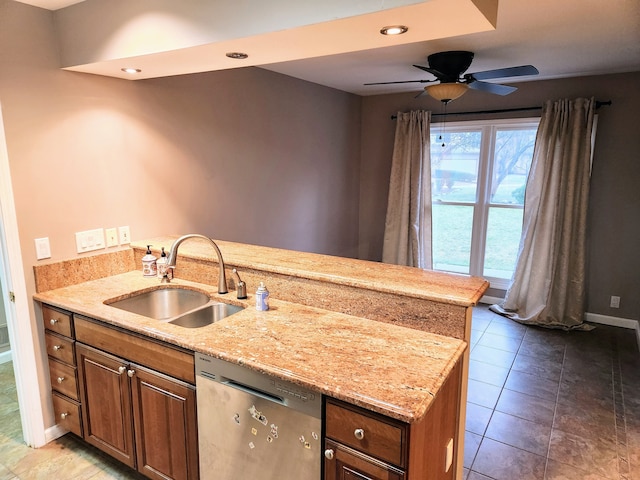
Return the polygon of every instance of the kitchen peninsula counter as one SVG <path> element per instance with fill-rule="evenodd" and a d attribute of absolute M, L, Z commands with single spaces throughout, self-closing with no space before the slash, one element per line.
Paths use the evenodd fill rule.
<path fill-rule="evenodd" d="M 176 278 L 169 284 L 202 291 L 225 302 L 246 306 L 244 310 L 209 326 L 191 329 L 148 318 L 109 306 L 103 303 L 125 298 L 134 292 L 158 288 L 160 284 L 156 278 L 144 278 L 139 270 L 37 293 L 34 297 L 38 301 L 194 351 L 210 355 L 287 380 L 315 391 L 409 423 L 415 422 L 424 416 L 445 380 L 465 351 L 466 343 L 460 340 L 304 305 L 273 299 L 270 311 L 260 312 L 254 308 L 255 298 L 250 291 L 248 300 L 236 300 L 234 291 L 220 296 L 215 287 Z"/>

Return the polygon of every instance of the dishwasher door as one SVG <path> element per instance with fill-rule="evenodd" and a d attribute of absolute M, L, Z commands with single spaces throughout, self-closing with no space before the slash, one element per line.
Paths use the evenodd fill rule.
<path fill-rule="evenodd" d="M 294 385 L 247 369 L 243 367 L 196 353 L 196 378 L 200 467 L 200 480 L 319 480 L 321 475 L 321 399 L 319 395 Z"/>

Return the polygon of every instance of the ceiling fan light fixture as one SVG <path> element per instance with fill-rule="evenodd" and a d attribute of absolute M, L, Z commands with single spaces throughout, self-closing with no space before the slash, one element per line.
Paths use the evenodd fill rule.
<path fill-rule="evenodd" d="M 387 35 L 391 36 L 396 35 L 400 35 L 405 33 L 408 31 L 408 27 L 407 27 L 403 25 L 395 25 L 391 26 L 386 26 L 381 29 L 380 32 L 383 35 Z"/>
<path fill-rule="evenodd" d="M 460 97 L 466 93 L 469 88 L 467 84 L 459 83 L 440 83 L 438 84 L 426 86 L 425 89 L 430 96 L 446 104 L 447 103 Z"/>

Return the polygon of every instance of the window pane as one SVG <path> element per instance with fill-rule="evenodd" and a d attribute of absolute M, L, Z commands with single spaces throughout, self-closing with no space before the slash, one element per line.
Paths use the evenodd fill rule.
<path fill-rule="evenodd" d="M 468 206 L 433 204 L 432 211 L 432 243 L 433 269 L 461 273 L 469 273 L 473 213 L 474 207 Z"/>
<path fill-rule="evenodd" d="M 511 279 L 515 266 L 522 228 L 523 214 L 523 210 L 518 208 L 509 208 L 491 207 L 489 211 L 483 275 L 490 277 L 506 279 Z"/>
<path fill-rule="evenodd" d="M 440 134 L 436 130 L 431 136 L 432 201 L 448 201 L 475 202 L 481 139 L 481 131 L 454 131 L 444 134 L 444 141 L 440 138 Z"/>
<path fill-rule="evenodd" d="M 536 128 L 532 129 L 507 129 L 497 130 L 496 137 L 495 151 L 490 203 L 523 205 L 525 187 L 533 153 L 536 134 Z"/>

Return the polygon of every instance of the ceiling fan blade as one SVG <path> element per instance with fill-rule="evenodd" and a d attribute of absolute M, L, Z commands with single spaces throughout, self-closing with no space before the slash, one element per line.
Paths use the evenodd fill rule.
<path fill-rule="evenodd" d="M 362 85 L 378 85 L 393 84 L 414 83 L 429 83 L 437 81 L 435 80 L 410 80 L 406 81 L 396 81 L 384 82 L 366 83 Z"/>
<path fill-rule="evenodd" d="M 517 88 L 510 86 L 479 81 L 473 81 L 468 84 L 469 88 L 486 92 L 499 95 L 507 95 L 517 90 Z"/>
<path fill-rule="evenodd" d="M 414 64 L 413 66 L 429 73 L 430 73 L 435 76 L 439 79 L 441 80 L 443 79 L 447 79 L 448 77 L 447 75 L 439 71 L 429 67 Z"/>
<path fill-rule="evenodd" d="M 490 70 L 468 74 L 463 77 L 466 79 L 485 80 L 492 79 L 531 75 L 536 75 L 540 72 L 533 65 L 525 65 L 523 66 L 509 67 L 500 69 Z"/>

